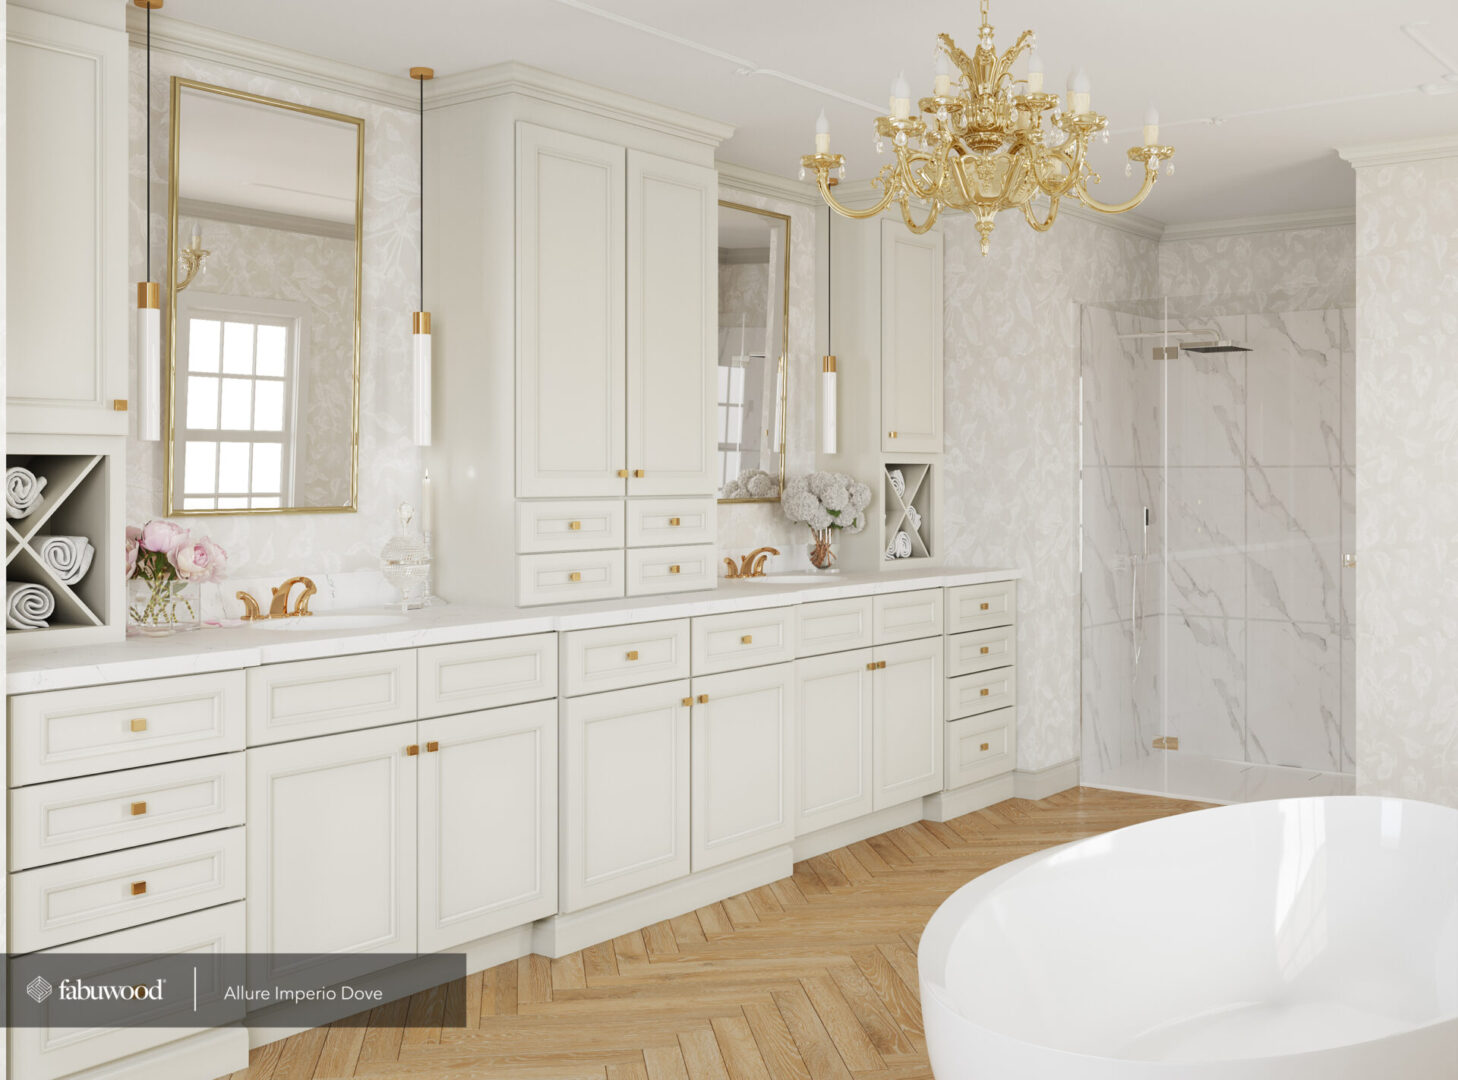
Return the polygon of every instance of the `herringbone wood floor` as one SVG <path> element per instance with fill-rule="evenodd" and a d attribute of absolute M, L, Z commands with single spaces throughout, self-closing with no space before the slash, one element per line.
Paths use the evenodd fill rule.
<path fill-rule="evenodd" d="M 312 1030 L 253 1051 L 250 1068 L 231 1080 L 300 1080 L 359 1077 L 405 1080 L 776 1080 L 929 1079 L 920 1015 L 915 950 L 921 929 L 941 900 L 973 876 L 1041 848 L 1199 807 L 1192 803 L 1080 787 L 1037 802 L 1014 799 L 943 824 L 920 822 L 797 864 L 792 877 L 552 961 L 537 954 L 470 976 L 465 986 L 433 991 L 373 1010 L 368 1026 L 337 1026 Z M 467 1027 L 400 1027 L 408 1011 L 440 1013 L 445 993 L 465 993 Z"/>

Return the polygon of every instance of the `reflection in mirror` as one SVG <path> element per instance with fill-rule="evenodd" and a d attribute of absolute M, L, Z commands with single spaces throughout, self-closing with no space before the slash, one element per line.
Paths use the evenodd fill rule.
<path fill-rule="evenodd" d="M 172 100 L 170 413 L 167 486 L 169 514 L 353 510 L 356 504 L 361 192 L 364 121 L 174 78 Z"/>
<path fill-rule="evenodd" d="M 789 255 L 790 225 L 789 216 L 721 201 L 718 222 L 719 268 L 718 398 L 720 501 L 777 501 L 783 488 L 788 372 Z"/>

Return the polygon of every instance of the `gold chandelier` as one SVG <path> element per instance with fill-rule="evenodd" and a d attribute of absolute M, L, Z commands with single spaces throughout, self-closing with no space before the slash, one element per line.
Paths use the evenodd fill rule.
<path fill-rule="evenodd" d="M 844 178 L 844 156 L 830 151 L 828 124 L 822 111 L 816 126 L 816 152 L 801 158 L 801 179 L 812 170 L 825 202 L 843 216 L 856 219 L 873 217 L 897 201 L 905 224 L 915 234 L 927 232 L 945 208 L 975 214 L 982 255 L 988 254 L 996 213 L 1019 209 L 1032 229 L 1046 232 L 1056 220 L 1061 199 L 1072 197 L 1090 209 L 1105 214 L 1119 214 L 1139 206 L 1154 188 L 1161 162 L 1173 155 L 1175 148 L 1158 143 L 1158 119 L 1152 108 L 1144 121 L 1143 144 L 1129 149 L 1126 176 L 1136 161 L 1145 165 L 1142 186 L 1132 198 L 1117 204 L 1103 203 L 1089 195 L 1088 185 L 1101 182 L 1087 162 L 1088 145 L 1094 134 L 1106 133 L 1107 118 L 1091 110 L 1088 80 L 1080 68 L 1070 77 L 1067 100 L 1043 91 L 1043 73 L 1034 48 L 1034 31 L 1025 31 L 1013 46 L 999 57 L 988 17 L 988 0 L 982 0 L 979 44 L 971 57 L 958 48 L 950 36 L 942 33 L 933 95 L 919 100 L 920 115 L 910 113 L 910 92 L 903 76 L 893 82 L 890 114 L 876 118 L 877 150 L 889 138 L 894 156 L 871 182 L 882 194 L 874 206 L 856 211 L 841 204 L 831 195 L 832 170 Z M 1011 66 L 1026 51 L 1030 54 L 1026 79 L 1014 79 Z M 1049 201 L 1041 218 L 1033 204 L 1039 194 Z M 927 210 L 920 223 L 913 216 L 912 201 Z M 951 64 L 961 73 L 954 82 Z"/>

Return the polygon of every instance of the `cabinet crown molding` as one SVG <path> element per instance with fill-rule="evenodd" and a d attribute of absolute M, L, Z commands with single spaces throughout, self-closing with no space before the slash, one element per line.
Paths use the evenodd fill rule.
<path fill-rule="evenodd" d="M 1445 135 L 1436 137 L 1397 141 L 1371 145 L 1338 147 L 1337 153 L 1355 168 L 1399 164 L 1447 158 L 1458 157 L 1458 136 Z"/>

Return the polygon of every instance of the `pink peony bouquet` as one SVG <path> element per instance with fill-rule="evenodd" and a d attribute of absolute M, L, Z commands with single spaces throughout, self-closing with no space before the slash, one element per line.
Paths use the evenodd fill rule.
<path fill-rule="evenodd" d="M 129 526 L 126 531 L 126 576 L 156 583 L 176 580 L 191 583 L 199 583 L 221 581 L 226 565 L 227 555 L 224 549 L 207 537 L 194 538 L 189 531 L 167 520 L 153 519 L 140 528 Z"/>

